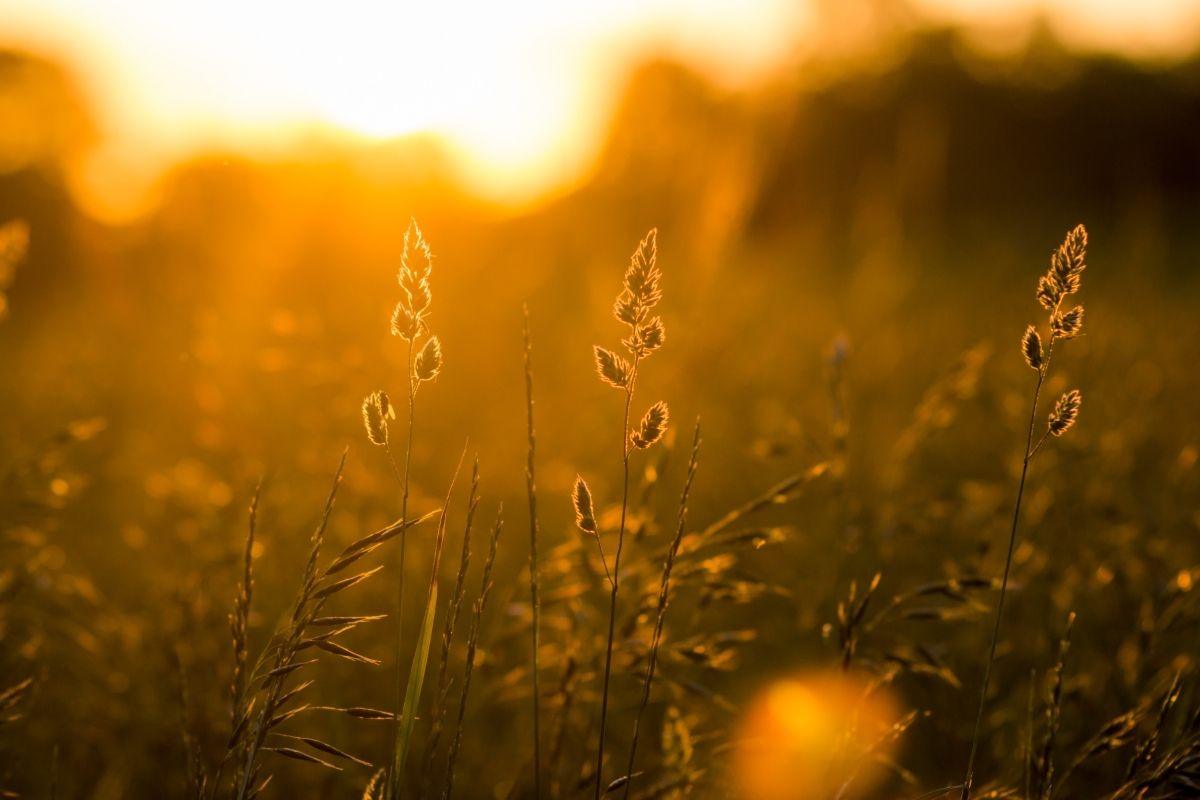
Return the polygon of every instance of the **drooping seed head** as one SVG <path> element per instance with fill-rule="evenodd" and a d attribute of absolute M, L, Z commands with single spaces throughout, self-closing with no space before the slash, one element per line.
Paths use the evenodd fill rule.
<path fill-rule="evenodd" d="M 437 336 L 432 336 L 427 341 L 415 359 L 414 372 L 418 381 L 428 381 L 437 377 L 442 366 L 443 358 L 440 342 Z"/>
<path fill-rule="evenodd" d="M 373 444 L 381 446 L 386 445 L 388 440 L 388 432 L 387 421 L 391 407 L 386 395 L 382 392 L 376 391 L 367 396 L 363 401 L 362 410 L 364 422 L 368 437 Z"/>
<path fill-rule="evenodd" d="M 1075 424 L 1081 405 L 1081 393 L 1077 390 L 1071 390 L 1063 395 L 1057 402 L 1049 418 L 1049 432 L 1056 436 L 1061 436 Z"/>
<path fill-rule="evenodd" d="M 1054 338 L 1059 339 L 1073 338 L 1081 332 L 1084 314 L 1084 307 L 1076 306 L 1068 312 L 1056 312 L 1051 319 L 1051 327 Z"/>
<path fill-rule="evenodd" d="M 576 523 L 580 530 L 593 534 L 597 532 L 597 527 L 595 519 L 591 492 L 586 482 L 581 476 L 577 476 L 573 491 L 573 500 L 576 516 Z"/>
<path fill-rule="evenodd" d="M 628 362 L 620 356 L 605 348 L 598 346 L 594 346 L 594 352 L 596 368 L 599 375 L 604 381 L 616 388 L 625 388 L 628 384 L 631 368 Z"/>
<path fill-rule="evenodd" d="M 1021 346 L 1022 352 L 1027 364 L 1032 368 L 1036 370 L 1041 368 L 1043 361 L 1042 349 L 1040 337 L 1035 326 L 1029 325 L 1022 339 Z"/>
<path fill-rule="evenodd" d="M 666 431 L 669 419 L 669 412 L 667 403 L 660 401 L 651 406 L 643 417 L 637 430 L 631 434 L 631 444 L 640 449 L 647 449 L 658 441 Z"/>

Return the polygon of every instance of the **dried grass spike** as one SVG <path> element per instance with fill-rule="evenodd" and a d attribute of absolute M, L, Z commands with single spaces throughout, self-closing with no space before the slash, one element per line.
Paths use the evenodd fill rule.
<path fill-rule="evenodd" d="M 1081 274 L 1086 267 L 1087 232 L 1081 224 L 1068 233 L 1063 242 L 1052 255 L 1050 275 L 1062 295 L 1072 294 L 1078 291 L 1081 281 Z"/>
<path fill-rule="evenodd" d="M 1072 427 L 1076 420 L 1081 406 L 1081 393 L 1077 390 L 1071 390 L 1063 395 L 1056 403 L 1055 407 L 1049 418 L 1049 432 L 1056 436 L 1061 436 Z"/>
<path fill-rule="evenodd" d="M 637 357 L 643 358 L 649 355 L 661 347 L 665 340 L 665 329 L 660 317 L 655 317 L 643 324 L 632 325 L 633 330 L 630 337 L 622 342 L 627 349 Z"/>
<path fill-rule="evenodd" d="M 656 305 L 662 296 L 658 283 L 661 274 L 656 265 L 657 247 L 657 228 L 650 230 L 640 243 L 631 258 L 631 262 L 625 273 L 624 283 L 626 291 L 632 295 L 637 307 L 643 311 Z"/>
<path fill-rule="evenodd" d="M 428 381 L 437 377 L 442 366 L 443 359 L 439 338 L 433 335 L 425 344 L 415 360 L 414 369 L 416 378 L 420 381 Z"/>
<path fill-rule="evenodd" d="M 1035 326 L 1029 325 L 1022 339 L 1021 348 L 1027 364 L 1032 368 L 1036 370 L 1040 369 L 1043 363 L 1043 357 L 1040 337 Z"/>
<path fill-rule="evenodd" d="M 576 524 L 583 531 L 594 534 L 597 530 L 597 525 L 595 520 L 592 496 L 589 488 L 586 482 L 581 476 L 577 476 L 573 491 L 573 502 L 576 514 Z"/>
<path fill-rule="evenodd" d="M 369 440 L 376 445 L 383 446 L 387 444 L 388 436 L 387 417 L 391 407 L 386 395 L 376 390 L 363 400 L 362 409 L 364 422 Z"/>
<path fill-rule="evenodd" d="M 1039 278 L 1037 294 L 1037 298 L 1042 307 L 1048 310 L 1054 309 L 1061 299 L 1062 294 L 1053 276 L 1053 273 Z"/>
<path fill-rule="evenodd" d="M 425 278 L 430 274 L 432 266 L 432 253 L 415 219 L 410 218 L 410 222 L 404 236 L 402 256 L 402 270 L 407 270 L 418 278 Z"/>
<path fill-rule="evenodd" d="M 631 441 L 633 445 L 641 449 L 649 448 L 661 438 L 667 427 L 669 419 L 669 411 L 666 402 L 660 401 L 650 407 L 642 419 L 638 430 L 631 435 Z"/>
<path fill-rule="evenodd" d="M 418 337 L 424 330 L 424 324 L 420 319 L 409 307 L 405 301 L 400 301 L 395 308 L 391 320 L 391 333 L 406 341 L 411 341 Z"/>
<path fill-rule="evenodd" d="M 640 308 L 634 296 L 628 290 L 623 290 L 618 296 L 614 304 L 613 313 L 617 320 L 631 326 L 637 325 L 646 314 L 646 309 Z"/>
<path fill-rule="evenodd" d="M 1084 310 L 1083 306 L 1076 306 L 1068 312 L 1058 312 L 1053 315 L 1051 321 L 1051 326 L 1054 337 L 1061 339 L 1072 338 L 1078 335 L 1082 329 Z"/>
<path fill-rule="evenodd" d="M 630 372 L 630 365 L 626 360 L 611 351 L 599 346 L 594 346 L 594 352 L 597 372 L 605 382 L 616 388 L 625 388 L 628 383 Z"/>
<path fill-rule="evenodd" d="M 409 305 L 414 313 L 419 315 L 426 311 L 431 304 L 432 296 L 428 281 L 424 277 L 414 281 L 410 281 L 402 286 L 408 298 Z"/>

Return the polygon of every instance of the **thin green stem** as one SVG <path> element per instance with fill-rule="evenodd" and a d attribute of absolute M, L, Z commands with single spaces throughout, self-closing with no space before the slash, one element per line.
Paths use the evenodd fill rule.
<path fill-rule="evenodd" d="M 610 610 L 602 691 L 601 710 L 594 791 L 596 800 L 601 796 L 606 723 L 615 629 L 619 583 L 619 567 L 627 521 L 630 470 L 629 465 L 631 450 L 629 442 L 630 415 L 639 359 L 635 354 L 627 385 L 622 438 L 623 488 L 619 531 L 611 578 Z"/>

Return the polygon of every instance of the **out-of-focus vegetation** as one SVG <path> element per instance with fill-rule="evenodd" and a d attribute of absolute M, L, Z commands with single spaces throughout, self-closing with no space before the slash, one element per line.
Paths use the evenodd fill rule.
<path fill-rule="evenodd" d="M 289 611 L 335 466 L 349 444 L 345 477 L 326 535 L 331 553 L 400 516 L 400 492 L 386 455 L 366 442 L 360 411 L 363 395 L 386 386 L 403 412 L 405 349 L 388 331 L 404 231 L 415 215 L 436 253 L 434 324 L 446 355 L 442 375 L 422 388 L 410 507 L 416 515 L 437 508 L 464 444 L 479 454 L 482 502 L 468 584 L 474 593 L 497 503 L 507 508 L 455 784 L 460 797 L 532 796 L 522 303 L 532 320 L 543 588 L 541 654 L 543 795 L 590 794 L 608 595 L 591 542 L 574 528 L 570 492 L 577 472 L 589 476 L 604 538 L 620 496 L 620 403 L 593 375 L 591 346 L 614 336 L 609 309 L 633 244 L 657 225 L 668 343 L 638 385 L 643 397 L 667 399 L 673 418 L 666 445 L 636 458 L 609 726 L 607 781 L 622 775 L 694 418 L 703 418 L 703 446 L 686 529 L 697 533 L 794 473 L 807 478 L 711 540 L 685 542 L 639 752 L 637 795 L 728 796 L 747 729 L 837 731 L 811 694 L 837 701 L 824 668 L 887 684 L 884 718 L 902 724 L 867 797 L 911 796 L 962 780 L 1011 510 L 1033 379 L 1016 346 L 1026 324 L 1042 317 L 1032 292 L 1052 247 L 1079 221 L 1089 227 L 1088 326 L 1050 380 L 1050 396 L 1078 385 L 1087 399 L 1078 425 L 1033 464 L 977 771 L 981 783 L 1023 792 L 1026 735 L 1040 747 L 1066 616 L 1077 614 L 1064 666 L 1054 755 L 1062 776 L 1056 797 L 1097 798 L 1115 790 L 1158 725 L 1151 764 L 1164 764 L 1200 699 L 1196 659 L 1200 620 L 1200 431 L 1197 426 L 1200 285 L 1200 61 L 1156 66 L 1068 53 L 1042 37 L 1021 55 L 993 61 L 974 53 L 954 30 L 915 34 L 889 62 L 852 65 L 815 83 L 800 76 L 729 94 L 675 63 L 651 62 L 632 75 L 592 174 L 571 192 L 519 214 L 469 198 L 432 141 L 325 148 L 271 163 L 218 152 L 178 166 L 162 179 L 153 208 L 134 223 L 103 225 L 78 210 L 67 180 L 93 135 L 88 110 L 67 74 L 29 54 L 0 53 L 0 222 L 25 221 L 29 252 L 0 271 L 0 565 L 0 690 L 22 687 L 0 711 L 0 788 L 31 797 L 153 797 L 186 793 L 196 762 L 213 768 L 229 735 L 230 615 L 241 576 L 247 506 L 261 478 L 249 642 L 256 654 Z M 384 662 L 374 669 L 332 658 L 313 666 L 320 706 L 391 708 L 395 700 L 394 618 L 350 633 L 353 649 Z M 377 765 L 390 758 L 387 727 L 319 710 L 289 721 L 287 731 L 332 742 Z M 266 796 L 344 796 L 361 791 L 373 772 L 348 763 L 341 773 L 276 757 Z M 386 565 L 338 614 L 390 614 L 395 600 L 393 549 L 370 561 Z M 466 508 L 463 476 L 450 508 L 443 594 L 450 594 Z M 427 582 L 434 532 L 429 524 L 408 534 L 409 587 Z M 839 640 L 838 603 L 855 610 L 879 573 L 848 658 Z M 1160 726 L 1157 708 L 1178 672 L 1181 701 Z M 416 792 L 426 729 L 422 718 L 409 762 Z M 793 775 L 796 799 L 829 782 Z M 411 601 L 402 627 L 415 638 L 422 605 Z M 457 682 L 465 645 L 455 641 L 451 664 Z"/>

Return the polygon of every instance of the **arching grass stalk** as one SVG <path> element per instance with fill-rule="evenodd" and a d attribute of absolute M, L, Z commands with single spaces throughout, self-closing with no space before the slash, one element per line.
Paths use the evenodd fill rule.
<path fill-rule="evenodd" d="M 1062 436 L 1075 423 L 1081 403 L 1079 390 L 1070 390 L 1059 399 L 1049 417 L 1046 429 L 1035 444 L 1039 401 L 1050 368 L 1056 340 L 1078 337 L 1082 329 L 1084 309 L 1078 305 L 1067 311 L 1061 310 L 1065 299 L 1079 290 L 1086 257 L 1087 235 L 1085 228 L 1080 225 L 1068 233 L 1064 241 L 1053 253 L 1049 272 L 1039 279 L 1036 298 L 1048 314 L 1050 337 L 1049 345 L 1044 348 L 1038 329 L 1033 325 L 1028 326 L 1021 342 L 1021 350 L 1027 364 L 1037 372 L 1026 442 L 1014 508 L 1006 557 L 979 701 L 965 777 L 961 795 L 962 800 L 969 800 L 974 778 L 974 770 L 983 715 L 994 661 L 1017 535 L 1022 501 L 1030 463 L 1049 435 Z"/>
<path fill-rule="evenodd" d="M 622 436 L 622 499 L 617 543 L 611 571 L 608 566 L 594 516 L 590 489 L 581 477 L 576 480 L 574 498 L 578 527 L 596 537 L 611 589 L 609 619 L 601 696 L 601 708 L 594 787 L 595 799 L 601 796 L 605 739 L 619 582 L 619 567 L 627 525 L 630 469 L 630 458 L 634 449 L 646 449 L 658 441 L 666 430 L 669 416 L 667 405 L 660 401 L 649 408 L 636 430 L 631 432 L 630 417 L 639 363 L 662 346 L 666 334 L 661 318 L 649 314 L 663 296 L 659 284 L 661 274 L 656 265 L 656 229 L 652 229 L 639 244 L 624 275 L 623 287 L 614 304 L 613 315 L 628 328 L 628 337 L 621 342 L 630 355 L 630 361 L 615 352 L 599 346 L 594 347 L 595 366 L 600 377 L 605 383 L 624 391 L 625 397 Z"/>

